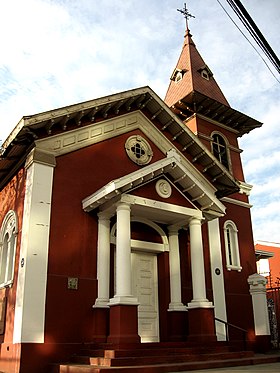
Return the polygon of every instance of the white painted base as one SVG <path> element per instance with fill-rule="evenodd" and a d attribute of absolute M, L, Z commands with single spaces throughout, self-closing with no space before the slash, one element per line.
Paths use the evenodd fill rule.
<path fill-rule="evenodd" d="M 109 304 L 109 306 L 116 305 L 139 305 L 138 299 L 132 296 L 117 296 L 117 295 L 113 297 L 115 298 L 111 298 Z"/>
<path fill-rule="evenodd" d="M 205 300 L 193 301 L 192 301 L 187 305 L 187 309 L 202 308 L 214 308 L 213 303 L 208 301 L 206 298 Z"/>
<path fill-rule="evenodd" d="M 169 306 L 168 311 L 187 311 L 187 307 L 184 304 L 180 303 L 170 303 Z"/>

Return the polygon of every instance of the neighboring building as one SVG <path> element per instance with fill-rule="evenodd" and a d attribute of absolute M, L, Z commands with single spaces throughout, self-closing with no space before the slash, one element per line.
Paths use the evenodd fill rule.
<path fill-rule="evenodd" d="M 276 243 L 264 241 L 257 241 L 255 244 L 255 248 L 257 263 L 257 267 L 258 273 L 262 275 L 267 278 L 267 287 L 269 288 L 276 287 L 280 287 L 280 243 Z"/>
<path fill-rule="evenodd" d="M 255 248 L 257 263 L 257 270 L 260 275 L 266 277 L 267 281 L 267 299 L 269 315 L 271 338 L 272 345 L 276 348 L 280 348 L 280 243 L 276 243 L 264 241 L 257 241 L 255 244 Z"/>
<path fill-rule="evenodd" d="M 66 359 L 89 342 L 109 342 L 118 345 L 145 342 L 186 341 L 204 343 L 226 340 L 226 331 L 223 323 L 215 321 L 214 317 L 248 330 L 251 347 L 265 348 L 269 339 L 268 320 L 264 310 L 259 310 L 254 295 L 262 285 L 262 279 L 249 277 L 257 272 L 248 198 L 251 186 L 245 183 L 237 138 L 261 126 L 259 122 L 231 108 L 216 82 L 211 71 L 199 54 L 187 29 L 181 55 L 172 75 L 164 103 L 148 86 L 22 118 L 3 145 L 0 163 L 1 187 L 0 201 L 1 283 L 2 320 L 0 370 L 7 372 L 43 372 L 49 362 Z M 230 340 L 242 339 L 230 330 Z M 249 290 L 248 277 L 253 297 L 253 304 Z"/>

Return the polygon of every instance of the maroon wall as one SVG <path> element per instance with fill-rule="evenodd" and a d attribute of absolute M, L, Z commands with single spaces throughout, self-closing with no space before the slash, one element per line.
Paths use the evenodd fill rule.
<path fill-rule="evenodd" d="M 97 246 L 97 220 L 96 211 L 89 213 L 84 212 L 82 208 L 82 200 L 111 181 L 141 168 L 128 158 L 124 147 L 126 139 L 133 134 L 140 134 L 145 137 L 138 129 L 134 131 L 58 157 L 54 175 L 49 252 L 47 296 L 46 317 L 46 341 L 69 342 L 73 343 L 91 341 L 93 336 L 92 306 L 97 296 L 96 264 Z M 68 290 L 67 285 L 68 277 L 78 278 L 78 290 Z M 149 140 L 153 150 L 153 162 L 165 157 Z"/>

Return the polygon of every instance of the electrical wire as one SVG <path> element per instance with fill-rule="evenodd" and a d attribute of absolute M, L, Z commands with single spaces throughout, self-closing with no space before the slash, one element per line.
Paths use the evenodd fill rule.
<path fill-rule="evenodd" d="M 278 58 L 265 38 L 245 8 L 242 4 L 240 0 L 227 0 L 228 3 L 236 13 L 243 24 L 247 29 L 252 36 L 271 62 L 280 74 L 280 62 Z"/>
<path fill-rule="evenodd" d="M 271 73 L 277 81 L 279 84 L 280 82 L 280 81 L 273 72 L 267 62 L 263 57 L 258 50 L 252 43 L 237 24 L 224 7 L 219 0 L 217 0 L 217 1 L 221 7 L 233 23 L 253 48 L 259 56 L 263 61 Z M 249 26 L 248 22 L 244 21 L 245 25 L 242 20 L 242 22 L 251 35 L 269 59 L 272 62 L 268 52 L 263 46 Z M 273 64 L 280 73 L 280 67 L 278 68 L 276 67 L 274 61 Z M 239 11 L 238 10 L 237 14 L 240 19 L 240 17 L 242 18 Z M 236 8 L 235 7 L 233 3 L 234 12 Z M 229 3 L 230 0 L 225 0 Z"/>

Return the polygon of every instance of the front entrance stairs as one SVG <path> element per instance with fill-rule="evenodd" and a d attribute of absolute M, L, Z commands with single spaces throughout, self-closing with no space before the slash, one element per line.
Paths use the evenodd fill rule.
<path fill-rule="evenodd" d="M 175 372 L 227 367 L 258 364 L 280 362 L 280 353 L 266 354 L 259 354 L 255 355 L 252 351 L 237 351 L 224 343 L 218 342 L 206 345 L 201 345 L 191 346 L 187 343 L 148 343 L 136 345 L 129 345 L 115 346 L 110 344 L 88 345 L 76 355 L 72 356 L 71 362 L 51 365 L 51 373 L 154 373 Z"/>

